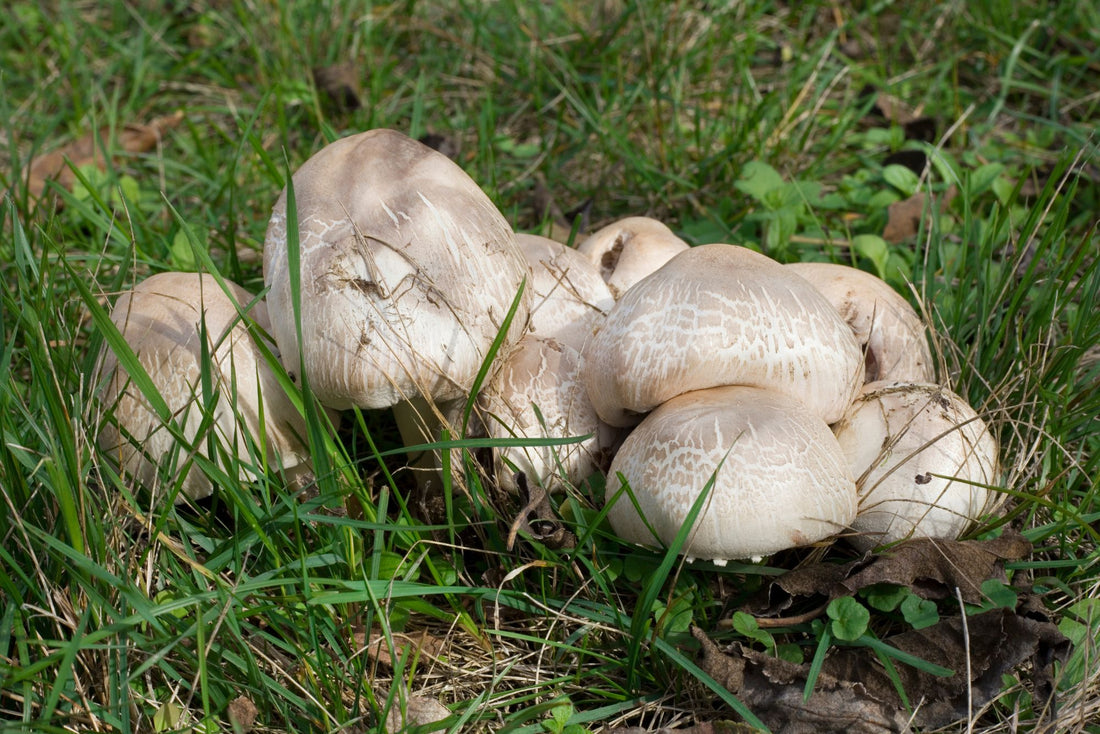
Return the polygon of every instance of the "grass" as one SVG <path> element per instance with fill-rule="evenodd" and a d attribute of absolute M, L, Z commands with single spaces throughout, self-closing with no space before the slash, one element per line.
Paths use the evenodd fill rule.
<path fill-rule="evenodd" d="M 452 731 L 600 731 L 623 725 L 655 727 L 752 715 L 696 667 L 689 622 L 710 630 L 753 590 L 806 554 L 781 554 L 768 566 L 686 567 L 665 556 L 622 546 L 610 537 L 588 487 L 575 488 L 557 507 L 579 543 L 559 551 L 532 540 L 505 547 L 510 509 L 472 474 L 470 495 L 454 493 L 443 524 L 427 524 L 413 501 L 393 428 L 386 417 L 353 411 L 330 433 L 315 406 L 307 409 L 320 472 L 314 497 L 291 496 L 275 470 L 252 484 L 230 479 L 241 456 L 225 456 L 218 498 L 199 509 L 168 505 L 128 486 L 95 447 L 94 364 L 105 335 L 94 306 L 153 271 L 210 268 L 258 293 L 264 285 L 259 260 L 268 213 L 291 170 L 331 139 L 374 126 L 441 135 L 458 146 L 458 159 L 519 230 L 545 227 L 540 187 L 566 212 L 587 203 L 591 227 L 634 213 L 659 217 L 690 240 L 760 244 L 779 259 L 834 259 L 914 283 L 929 309 L 944 378 L 988 416 L 1002 444 L 1007 523 L 1024 531 L 1037 550 L 1012 571 L 1038 593 L 1074 645 L 1059 678 L 1061 709 L 1042 724 L 1023 677 L 1010 676 L 975 730 L 1096 731 L 1100 668 L 1096 653 L 1100 450 L 1098 166 L 1100 14 L 1093 3 L 804 3 L 670 3 L 359 2 L 16 2 L 0 25 L 0 281 L 0 728 L 25 731 L 232 731 L 230 705 L 241 697 L 256 708 L 255 731 L 371 731 L 389 710 L 421 695 L 448 706 Z M 105 172 L 83 167 L 71 191 L 55 185 L 37 206 L 28 189 L 28 160 L 98 129 L 109 151 L 121 130 L 178 112 L 183 115 L 149 151 L 113 155 Z M 936 200 L 917 232 L 895 244 L 881 240 L 889 206 L 917 189 Z M 933 135 L 907 140 L 902 123 L 875 118 L 868 88 L 890 94 L 932 121 Z M 310 69 L 350 62 L 362 105 L 350 110 L 316 87 Z M 782 640 L 809 663 L 825 634 L 806 624 Z M 924 153 L 930 166 L 911 179 L 883 160 L 897 150 Z"/>

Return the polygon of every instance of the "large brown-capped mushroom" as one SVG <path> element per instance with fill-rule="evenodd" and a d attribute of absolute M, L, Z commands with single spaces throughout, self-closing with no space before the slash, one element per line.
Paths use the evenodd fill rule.
<path fill-rule="evenodd" d="M 613 426 L 636 424 L 641 416 L 677 394 L 722 385 L 748 385 L 772 389 L 803 401 L 812 414 L 830 423 L 840 418 L 856 394 L 863 378 L 863 355 L 850 328 L 817 290 L 774 260 L 740 246 L 717 244 L 690 248 L 632 287 L 609 313 L 602 328 L 584 349 L 587 392 L 601 418 Z"/>
<path fill-rule="evenodd" d="M 226 282 L 227 294 L 212 275 L 192 273 L 162 273 L 150 277 L 116 299 L 110 317 L 154 383 L 185 438 L 201 455 L 206 456 L 206 439 L 199 436 L 205 405 L 212 406 L 214 420 L 210 429 L 221 445 L 241 458 L 240 479 L 255 477 L 247 462 L 250 440 L 262 447 L 271 465 L 284 468 L 293 482 L 303 482 L 312 469 L 305 440 L 305 422 L 284 391 L 238 311 L 238 305 L 262 330 L 270 330 L 266 307 L 238 285 Z M 176 449 L 177 440 L 119 364 L 116 354 L 105 347 L 98 367 L 102 420 L 97 441 L 102 450 L 115 456 L 123 472 L 148 489 L 154 489 L 159 464 Z M 212 493 L 212 482 L 197 466 L 192 466 L 183 480 L 181 498 L 199 499 Z M 210 361 L 211 395 L 203 395 L 202 377 L 203 328 Z"/>
<path fill-rule="evenodd" d="M 860 489 L 860 511 L 852 527 L 860 533 L 852 541 L 862 549 L 911 537 L 957 538 L 980 516 L 995 509 L 1001 496 L 987 488 L 998 480 L 998 452 L 996 442 L 981 419 L 964 400 L 947 389 L 933 384 L 879 382 L 868 384 L 840 422 L 833 427 Z"/>
<path fill-rule="evenodd" d="M 589 435 L 585 442 L 551 446 L 513 446 L 495 450 L 495 472 L 500 486 L 508 491 L 516 491 L 515 472 L 522 471 L 529 482 L 553 490 L 564 481 L 576 484 L 605 465 L 619 432 L 599 420 L 583 386 L 581 349 L 614 302 L 609 289 L 590 262 L 581 254 L 547 238 L 521 234 L 516 236 L 532 270 L 531 286 L 534 294 L 529 330 L 478 399 L 481 419 L 489 436 L 496 438 L 568 438 Z"/>
<path fill-rule="evenodd" d="M 878 277 L 864 271 L 839 264 L 805 262 L 788 264 L 787 267 L 813 284 L 838 311 L 854 332 L 858 341 L 865 349 L 865 382 L 888 380 L 911 382 L 933 382 L 936 376 L 923 322 L 909 302 Z"/>
<path fill-rule="evenodd" d="M 828 426 L 819 418 L 808 413 L 800 402 L 769 390 L 749 387 L 718 387 L 684 394 L 669 400 L 652 412 L 629 434 L 613 460 L 607 481 L 606 500 L 614 502 L 607 515 L 619 538 L 646 545 L 671 544 L 711 477 L 715 478 L 682 552 L 689 557 L 718 561 L 765 556 L 787 548 L 813 543 L 846 528 L 856 513 L 856 488 L 842 453 Z M 624 480 L 638 505 L 623 491 Z"/>
<path fill-rule="evenodd" d="M 620 298 L 630 287 L 659 268 L 676 255 L 689 248 L 688 244 L 677 236 L 660 221 L 646 217 L 628 217 L 608 225 L 595 232 L 578 245 L 577 250 L 596 264 L 616 299 Z"/>
<path fill-rule="evenodd" d="M 373 130 L 333 142 L 305 162 L 293 177 L 300 248 L 302 345 L 298 343 L 291 293 L 285 190 L 274 208 L 265 240 L 264 273 L 275 336 L 288 370 L 298 370 L 300 359 L 312 390 L 323 404 L 337 409 L 394 407 L 407 443 L 435 438 L 440 413 L 435 404 L 464 399 L 468 396 L 528 272 L 511 227 L 477 184 L 449 158 L 393 130 Z M 507 355 L 526 327 L 531 296 L 526 290 L 498 354 Z"/>

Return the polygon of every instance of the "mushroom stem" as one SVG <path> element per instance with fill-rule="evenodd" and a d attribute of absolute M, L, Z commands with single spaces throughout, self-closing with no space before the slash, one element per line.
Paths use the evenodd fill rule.
<path fill-rule="evenodd" d="M 441 436 L 441 429 L 447 426 L 449 422 L 446 417 L 452 413 L 455 400 L 438 405 L 430 399 L 422 396 L 417 396 L 395 404 L 392 409 L 394 417 L 404 445 L 408 447 L 437 442 Z M 410 452 L 408 456 L 407 467 L 413 474 L 420 490 L 441 489 L 443 485 L 442 466 L 439 450 L 425 450 L 418 452 Z"/>

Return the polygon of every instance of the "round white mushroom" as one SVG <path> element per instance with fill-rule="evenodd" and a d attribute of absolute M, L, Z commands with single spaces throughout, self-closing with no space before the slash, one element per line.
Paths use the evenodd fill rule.
<path fill-rule="evenodd" d="M 883 381 L 930 382 L 935 380 L 934 366 L 923 323 L 909 302 L 878 277 L 858 269 L 838 264 L 806 262 L 788 264 L 787 267 L 813 284 L 838 311 L 854 332 L 858 341 L 865 349 L 865 382 Z"/>
<path fill-rule="evenodd" d="M 385 408 L 418 396 L 445 401 L 467 396 L 528 270 L 510 226 L 477 184 L 449 158 L 394 130 L 372 130 L 333 142 L 306 161 L 293 176 L 300 253 L 302 345 L 298 341 L 291 290 L 285 190 L 274 207 L 265 240 L 264 273 L 275 336 L 288 370 L 297 370 L 301 358 L 312 390 L 323 404 L 336 408 Z M 527 323 L 530 296 L 526 293 L 507 334 L 504 353 L 520 338 Z"/>
<path fill-rule="evenodd" d="M 718 244 L 694 247 L 673 258 L 659 270 L 633 286 L 613 307 L 601 329 L 584 348 L 585 379 L 590 399 L 603 420 L 614 426 L 635 424 L 641 416 L 677 394 L 722 385 L 749 385 L 776 390 L 802 401 L 810 412 L 829 423 L 839 419 L 858 391 L 863 375 L 863 355 L 852 331 L 820 293 L 807 282 L 770 258 L 742 247 Z"/>
<path fill-rule="evenodd" d="M 285 468 L 293 481 L 302 482 L 311 471 L 303 419 L 286 394 L 238 311 L 250 306 L 248 315 L 262 331 L 270 330 L 266 306 L 238 285 L 226 282 L 227 294 L 212 275 L 174 272 L 151 276 L 117 299 L 111 313 L 112 320 L 157 388 L 184 438 L 199 455 L 207 456 L 206 437 L 198 435 L 208 408 L 214 413 L 210 428 L 220 445 L 240 458 L 239 477 L 246 480 L 256 476 L 255 464 L 249 464 L 250 442 L 254 442 L 273 466 Z M 102 450 L 116 457 L 123 473 L 151 491 L 157 487 L 158 466 L 177 449 L 177 440 L 118 362 L 117 356 L 105 346 L 99 361 L 101 424 L 97 441 Z M 183 478 L 181 498 L 199 499 L 212 493 L 212 481 L 194 464 Z M 203 347 L 210 356 L 211 395 L 202 394 Z M 178 452 L 180 464 L 187 458 L 187 447 Z"/>
<path fill-rule="evenodd" d="M 630 287 L 659 268 L 676 255 L 688 249 L 689 245 L 675 234 L 663 222 L 647 217 L 628 217 L 605 226 L 577 245 L 577 251 L 589 258 L 596 266 L 616 299 L 620 298 Z"/>
<path fill-rule="evenodd" d="M 988 488 L 996 483 L 999 469 L 997 444 L 983 421 L 962 398 L 943 387 L 930 384 L 876 382 L 867 385 L 841 421 L 833 427 L 860 490 L 860 511 L 852 526 L 859 534 L 852 540 L 862 549 L 911 537 L 957 538 L 977 519 L 996 508 L 1000 496 Z"/>
<path fill-rule="evenodd" d="M 653 411 L 628 436 L 614 458 L 607 481 L 606 500 L 614 502 L 607 515 L 618 537 L 644 545 L 671 544 L 708 482 L 714 479 L 682 552 L 689 557 L 720 561 L 761 557 L 792 547 L 812 543 L 845 529 L 856 513 L 856 487 L 836 440 L 823 420 L 809 413 L 799 401 L 772 391 L 750 387 L 719 387 L 676 396 Z"/>

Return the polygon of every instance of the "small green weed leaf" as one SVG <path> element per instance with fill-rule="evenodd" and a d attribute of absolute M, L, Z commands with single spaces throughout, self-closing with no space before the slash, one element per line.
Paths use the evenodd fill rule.
<path fill-rule="evenodd" d="M 906 197 L 912 196 L 918 191 L 920 184 L 920 180 L 919 176 L 907 167 L 895 164 L 886 166 L 883 170 L 883 178 L 892 186 L 900 192 Z"/>
<path fill-rule="evenodd" d="M 912 593 L 903 585 L 882 583 L 866 587 L 861 594 L 869 606 L 879 611 L 888 612 L 895 610 Z"/>
<path fill-rule="evenodd" d="M 780 659 L 796 664 L 800 665 L 804 663 L 804 659 L 803 648 L 795 643 L 785 643 L 777 647 L 776 652 L 776 656 Z"/>
<path fill-rule="evenodd" d="M 900 605 L 900 610 L 905 620 L 916 630 L 922 629 L 936 624 L 939 620 L 938 608 L 933 601 L 923 599 L 911 592 Z"/>
<path fill-rule="evenodd" d="M 743 169 L 742 178 L 736 181 L 734 185 L 739 190 L 747 194 L 760 203 L 767 203 L 767 196 L 770 192 L 781 188 L 784 183 L 779 173 L 771 166 L 761 161 L 750 161 Z"/>
<path fill-rule="evenodd" d="M 153 723 L 154 731 L 159 732 L 164 732 L 178 730 L 182 722 L 184 714 L 183 708 L 174 702 L 169 701 L 160 706 L 153 717 Z"/>
<path fill-rule="evenodd" d="M 756 619 L 751 615 L 742 611 L 736 611 L 731 620 L 731 625 L 733 629 L 747 638 L 756 642 L 763 644 L 766 648 L 771 649 L 775 647 L 774 638 L 769 632 L 760 628 Z M 801 659 L 801 652 L 799 656 Z"/>
<path fill-rule="evenodd" d="M 197 269 L 197 261 L 191 245 L 190 240 L 185 230 L 181 230 L 177 231 L 172 240 L 170 247 L 170 255 L 173 266 L 179 270 L 191 272 Z"/>
<path fill-rule="evenodd" d="M 861 234 L 852 239 L 851 245 L 858 255 L 871 261 L 875 267 L 877 275 L 885 280 L 888 270 L 889 252 L 889 246 L 881 236 L 872 234 Z"/>
<path fill-rule="evenodd" d="M 674 634 L 687 632 L 690 628 L 693 619 L 693 615 L 690 600 L 683 597 L 672 600 L 671 605 L 667 606 L 659 602 L 655 604 L 654 615 L 657 627 L 661 634 Z"/>
<path fill-rule="evenodd" d="M 989 163 L 979 167 L 971 173 L 969 180 L 969 192 L 971 196 L 976 196 L 992 188 L 997 179 L 1001 177 L 1001 175 L 1005 169 L 1004 165 L 1000 163 Z"/>
<path fill-rule="evenodd" d="M 830 632 L 838 639 L 846 641 L 853 641 L 858 639 L 867 631 L 870 620 L 870 611 L 853 597 L 847 596 L 835 599 L 829 603 L 826 612 L 831 621 Z"/>
<path fill-rule="evenodd" d="M 981 585 L 981 591 L 987 602 L 982 605 L 983 609 L 1006 608 L 1015 608 L 1018 602 L 1017 592 L 997 579 L 986 579 Z"/>

